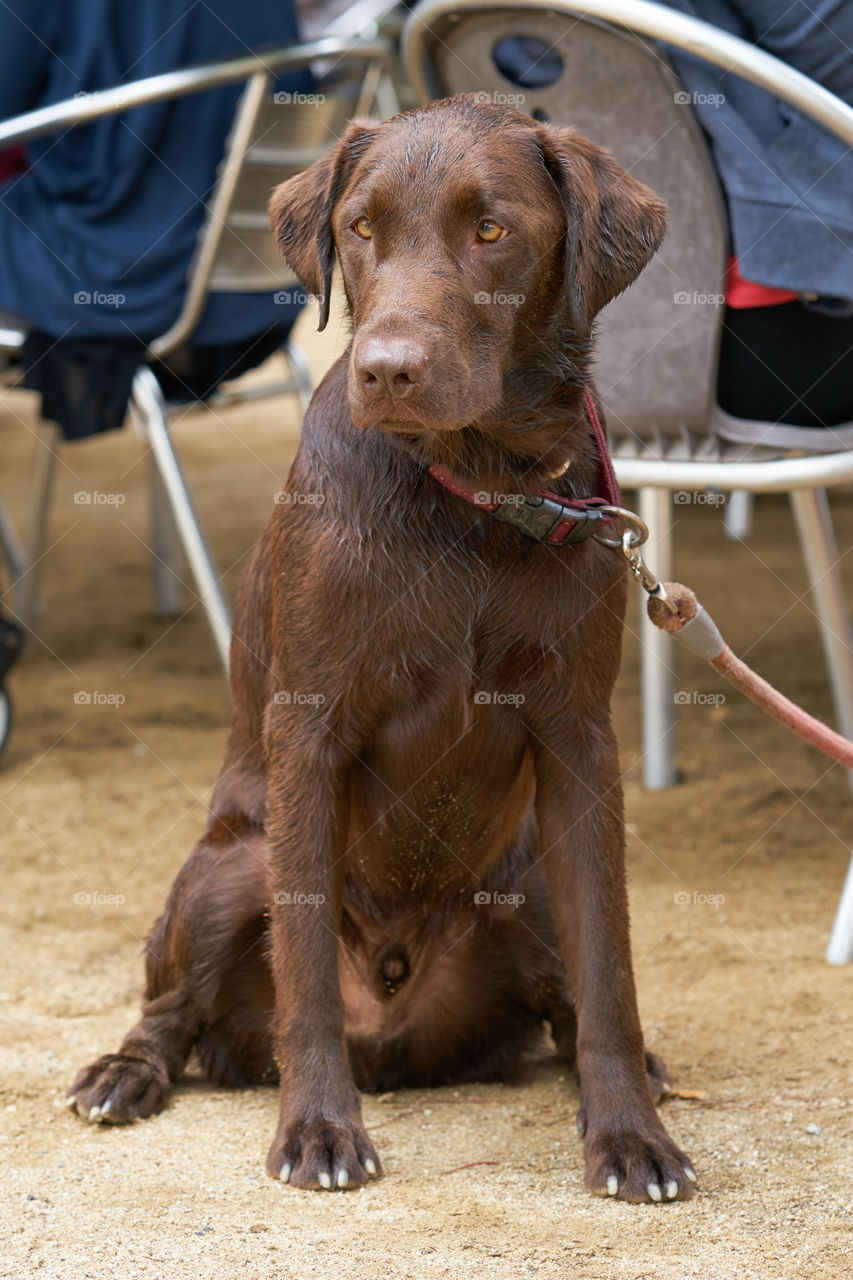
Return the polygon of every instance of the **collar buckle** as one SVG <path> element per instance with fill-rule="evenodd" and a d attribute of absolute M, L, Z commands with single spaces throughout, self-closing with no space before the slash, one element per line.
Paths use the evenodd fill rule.
<path fill-rule="evenodd" d="M 512 525 L 526 536 L 534 540 L 562 546 L 576 544 L 594 535 L 605 516 L 603 509 L 574 507 L 543 495 L 533 495 L 518 503 L 503 505 L 493 512 L 494 518 Z M 572 525 L 561 538 L 553 539 L 554 534 L 562 523 Z"/>

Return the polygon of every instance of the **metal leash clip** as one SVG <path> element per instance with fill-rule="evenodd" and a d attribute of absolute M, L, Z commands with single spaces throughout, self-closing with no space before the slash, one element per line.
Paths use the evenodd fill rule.
<path fill-rule="evenodd" d="M 627 525 L 620 539 L 610 538 L 598 533 L 592 535 L 599 541 L 612 548 L 621 550 L 627 561 L 632 574 L 649 595 L 661 601 L 670 613 L 674 614 L 678 613 L 678 607 L 667 594 L 663 586 L 645 563 L 639 548 L 648 540 L 649 532 L 647 525 L 634 513 L 626 509 L 615 507 L 602 507 L 602 513 L 621 520 Z"/>

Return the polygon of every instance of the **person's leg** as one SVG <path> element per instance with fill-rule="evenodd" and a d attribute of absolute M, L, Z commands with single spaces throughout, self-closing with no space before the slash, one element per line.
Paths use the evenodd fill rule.
<path fill-rule="evenodd" d="M 735 417 L 812 428 L 829 427 L 853 421 L 853 317 L 833 317 L 812 311 L 795 301 L 775 306 L 744 309 L 727 308 L 723 330 L 718 381 L 718 400 L 722 410 Z"/>

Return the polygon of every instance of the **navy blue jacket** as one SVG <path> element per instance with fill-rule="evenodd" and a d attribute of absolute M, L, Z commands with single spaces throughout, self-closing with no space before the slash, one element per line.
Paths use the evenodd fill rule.
<path fill-rule="evenodd" d="M 242 86 L 232 86 L 148 106 L 34 141 L 27 149 L 32 168 L 0 186 L 0 308 L 24 316 L 33 326 L 55 338 L 156 336 L 165 331 L 179 312 L 189 263 Z M 298 38 L 293 4 L 278 0 L 57 0 L 5 0 L 0 7 L 0 118 L 6 119 L 39 106 L 204 61 L 239 56 L 257 47 L 282 44 Z M 202 345 L 235 342 L 292 317 L 296 309 L 274 304 L 272 293 L 212 296 L 195 341 Z M 311 82 L 301 74 L 282 83 L 304 90 Z"/>
<path fill-rule="evenodd" d="M 826 129 L 752 84 L 694 56 L 669 49 L 673 63 L 708 134 L 729 206 L 734 251 L 744 277 L 769 286 L 853 299 L 853 151 Z M 847 103 L 853 106 L 853 0 L 736 0 L 663 0 L 673 8 L 702 19 L 753 43 L 817 81 Z"/>

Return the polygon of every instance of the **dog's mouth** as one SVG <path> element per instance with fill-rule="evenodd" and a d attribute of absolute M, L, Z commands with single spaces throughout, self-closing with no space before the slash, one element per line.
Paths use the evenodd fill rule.
<path fill-rule="evenodd" d="M 379 410 L 372 404 L 368 410 L 363 406 L 351 405 L 351 414 L 354 425 L 359 429 L 376 428 L 410 438 L 423 436 L 427 434 L 459 431 L 468 425 L 467 420 L 456 422 L 435 419 L 416 404 L 403 400 L 390 402 L 385 408 Z"/>
<path fill-rule="evenodd" d="M 372 427 L 390 428 L 399 426 L 410 429 L 419 429 L 423 427 L 423 415 L 415 404 L 409 404 L 405 401 L 390 401 L 384 406 L 378 406 L 374 401 L 367 405 L 351 404 L 351 412 L 354 425 L 361 429 Z"/>

